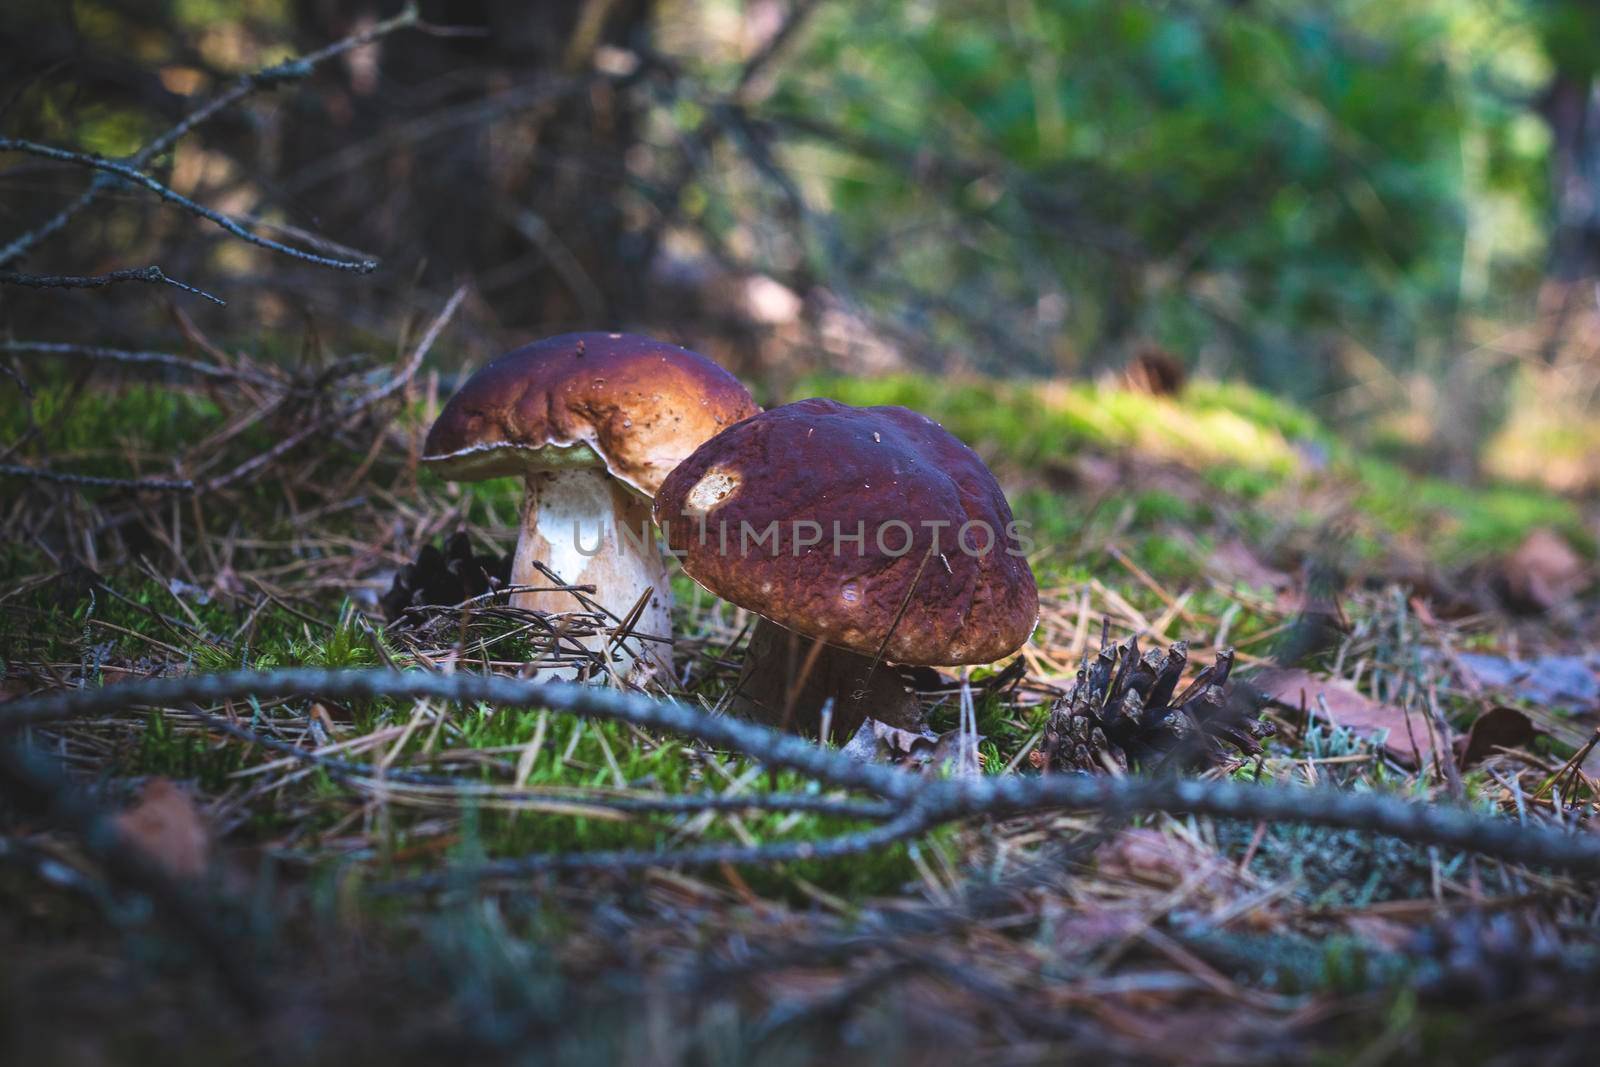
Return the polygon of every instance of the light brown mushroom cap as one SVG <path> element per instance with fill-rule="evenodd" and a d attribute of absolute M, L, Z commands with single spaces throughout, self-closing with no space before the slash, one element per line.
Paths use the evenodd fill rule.
<path fill-rule="evenodd" d="M 730 374 L 699 353 L 639 335 L 593 332 L 566 334 L 539 341 L 501 356 L 474 374 L 447 403 L 427 436 L 422 461 L 447 479 L 468 480 L 602 465 L 615 477 L 647 496 L 653 496 L 668 473 L 706 439 L 759 410 L 747 390 Z"/>
<path fill-rule="evenodd" d="M 973 451 L 926 416 L 898 407 L 853 408 L 830 400 L 812 398 L 749 417 L 705 443 L 666 479 L 655 498 L 654 515 L 687 572 L 708 590 L 783 627 L 841 648 L 903 664 L 938 665 L 991 662 L 1012 653 L 1027 640 L 1038 618 L 1038 593 L 1005 497 L 991 473 Z M 808 546 L 813 527 L 795 537 L 797 522 L 817 524 L 822 541 Z M 776 521 L 778 543 L 752 541 Z M 994 537 L 990 551 L 980 554 L 986 530 Z M 959 531 L 971 523 L 964 547 Z"/>

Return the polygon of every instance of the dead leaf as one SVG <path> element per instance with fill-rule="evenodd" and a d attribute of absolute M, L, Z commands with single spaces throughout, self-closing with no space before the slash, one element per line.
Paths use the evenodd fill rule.
<path fill-rule="evenodd" d="M 1536 528 L 1530 532 L 1516 550 L 1511 553 L 1501 565 L 1500 576 L 1508 605 L 1519 611 L 1544 612 L 1568 599 L 1581 588 L 1585 581 L 1587 568 L 1583 559 L 1560 534 L 1547 528 Z"/>
<path fill-rule="evenodd" d="M 1111 907 L 1091 899 L 1055 918 L 1050 926 L 1055 936 L 1055 943 L 1061 951 L 1069 951 L 1080 956 L 1086 956 L 1102 947 L 1133 936 L 1149 922 L 1144 914 L 1136 907 Z"/>
<path fill-rule="evenodd" d="M 1236 864 L 1186 838 L 1149 828 L 1123 830 L 1099 847 L 1095 853 L 1095 865 L 1105 876 L 1170 890 L 1191 881 L 1210 896 L 1229 897 L 1250 888 L 1246 876 L 1240 873 Z"/>
<path fill-rule="evenodd" d="M 958 729 L 946 731 L 939 735 L 924 760 L 920 758 L 912 760 L 928 770 L 941 770 L 947 767 L 957 776 L 970 777 L 980 775 L 983 764 L 983 755 L 978 749 L 984 738 L 982 734 L 968 735 L 966 745 L 962 744 L 962 732 Z"/>
<path fill-rule="evenodd" d="M 1464 737 L 1456 739 L 1460 768 L 1465 769 L 1495 754 L 1498 749 L 1523 747 L 1531 743 L 1538 733 L 1529 717 L 1520 710 L 1505 706 L 1496 706 L 1480 715 L 1473 723 Z"/>
<path fill-rule="evenodd" d="M 919 752 L 931 751 L 940 736 L 925 729 L 918 731 L 906 730 L 867 716 L 851 739 L 841 749 L 841 754 L 863 762 L 902 763 Z"/>
<path fill-rule="evenodd" d="M 1257 673 L 1249 680 L 1269 699 L 1292 708 L 1306 707 L 1313 716 L 1330 718 L 1335 726 L 1347 728 L 1371 740 L 1381 731 L 1387 731 L 1384 749 L 1388 756 L 1405 766 L 1415 767 L 1419 753 L 1425 764 L 1431 761 L 1433 744 L 1427 722 L 1419 715 L 1410 716 L 1409 731 L 1406 712 L 1397 706 L 1375 702 L 1344 681 L 1319 678 L 1302 669 L 1268 668 Z"/>
<path fill-rule="evenodd" d="M 151 860 L 171 874 L 181 878 L 196 878 L 204 873 L 209 863 L 209 833 L 190 796 L 168 778 L 154 778 L 147 783 L 139 801 L 134 807 L 115 817 L 120 832 Z"/>
<path fill-rule="evenodd" d="M 1209 555 L 1208 570 L 1230 582 L 1241 584 L 1253 589 L 1265 589 L 1275 591 L 1288 590 L 1293 583 L 1292 576 L 1263 562 L 1244 541 L 1235 538 L 1218 543 Z"/>
<path fill-rule="evenodd" d="M 860 761 L 936 769 L 948 763 L 954 764 L 960 757 L 959 731 L 954 730 L 939 734 L 927 730 L 909 731 L 869 717 L 841 749 L 841 754 Z M 984 738 L 978 734 L 972 741 L 969 760 L 977 757 L 976 747 Z M 957 769 L 958 773 L 977 773 L 977 766 Z"/>

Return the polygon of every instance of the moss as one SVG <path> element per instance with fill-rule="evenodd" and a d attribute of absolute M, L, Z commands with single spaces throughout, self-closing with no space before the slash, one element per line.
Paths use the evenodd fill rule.
<path fill-rule="evenodd" d="M 1179 401 L 1088 382 L 1037 384 L 971 379 L 951 383 L 922 377 L 894 376 L 876 379 L 816 378 L 804 382 L 800 393 L 827 396 L 856 405 L 898 404 L 928 413 L 976 449 L 995 458 L 1027 466 L 1061 458 L 1081 448 L 1128 449 L 1177 462 L 1196 465 L 1226 464 L 1287 474 L 1299 467 L 1299 456 L 1285 434 L 1285 426 L 1298 435 L 1308 435 L 1314 423 L 1287 405 L 1240 387 L 1207 387 Z"/>
<path fill-rule="evenodd" d="M 137 747 L 120 769 L 131 775 L 159 775 L 177 779 L 194 779 L 205 792 L 216 793 L 228 787 L 228 776 L 245 765 L 246 749 L 234 744 L 218 745 L 209 741 L 203 732 L 176 730 L 165 715 L 158 711 L 149 715 L 137 739 Z"/>
<path fill-rule="evenodd" d="M 43 440 L 53 452 L 81 454 L 83 466 L 73 467 L 86 473 L 109 474 L 125 473 L 117 446 L 128 445 L 144 455 L 172 454 L 204 438 L 218 426 L 224 414 L 214 402 L 198 394 L 144 383 L 128 383 L 113 389 L 77 390 L 69 382 L 35 381 L 32 403 L 0 405 L 0 431 L 8 441 L 18 438 L 34 422 L 45 432 Z M 152 471 L 160 466 L 152 460 Z"/>
<path fill-rule="evenodd" d="M 1592 384 L 1574 386 L 1583 376 L 1578 368 L 1557 365 L 1539 369 L 1525 368 L 1519 372 L 1511 390 L 1510 410 L 1500 430 L 1485 445 L 1483 458 L 1486 470 L 1509 481 L 1540 486 L 1564 492 L 1591 492 L 1600 485 L 1600 421 L 1595 420 L 1591 404 Z"/>
<path fill-rule="evenodd" d="M 1503 486 L 1469 487 L 1439 479 L 1422 477 L 1377 459 L 1359 458 L 1354 461 L 1361 488 L 1354 505 L 1386 532 L 1421 538 L 1442 563 L 1454 564 L 1510 551 L 1533 527 L 1552 526 L 1581 544 L 1588 542 L 1579 510 L 1572 502 L 1540 489 Z"/>
<path fill-rule="evenodd" d="M 1347 549 L 1374 556 L 1394 537 L 1409 537 L 1453 563 L 1504 550 L 1534 524 L 1576 532 L 1575 509 L 1549 493 L 1504 487 L 1468 488 L 1423 478 L 1340 444 L 1303 411 L 1245 387 L 1196 382 L 1179 401 L 1081 383 L 1038 386 L 981 380 L 946 382 L 903 376 L 876 380 L 816 379 L 810 389 L 858 404 L 898 403 L 924 410 L 983 452 L 1002 474 L 1027 486 L 1011 495 L 1016 514 L 1033 525 L 1040 584 L 1072 596 L 1074 587 L 1095 580 L 1113 588 L 1149 620 L 1165 614 L 1169 604 L 1103 551 L 1110 542 L 1170 592 L 1188 591 L 1186 610 L 1209 630 L 1226 615 L 1232 642 L 1246 643 L 1282 621 L 1211 585 L 1205 564 L 1211 544 L 1234 535 L 1256 544 L 1321 520 L 1297 498 L 1324 489 L 1352 493 L 1357 515 Z M 187 592 L 181 608 L 168 588 L 132 566 L 109 568 L 102 578 L 123 600 L 74 572 L 13 597 L 0 615 L 0 654 L 72 663 L 160 659 L 205 672 L 240 667 L 376 665 L 399 648 L 332 597 L 287 608 L 269 602 L 246 624 L 253 598 L 207 602 Z M 528 744 L 543 718 L 546 739 L 526 781 L 543 788 L 638 786 L 676 794 L 720 789 L 752 772 L 749 763 L 619 727 L 531 709 L 471 708 L 411 734 L 396 757 L 403 761 L 445 748 L 483 752 L 481 762 L 457 764 L 451 771 L 504 783 L 510 755 L 489 750 Z M 686 817 L 567 818 L 542 813 L 392 805 L 372 835 L 374 860 L 417 853 L 392 863 L 397 873 L 437 867 L 441 813 L 468 852 L 499 857 L 584 849 L 647 848 L 742 839 L 723 815 L 686 837 Z M 191 443 L 217 427 L 225 414 L 201 396 L 135 384 L 66 401 L 66 386 L 47 381 L 32 411 L 47 427 L 49 445 L 84 471 L 128 473 L 112 442 L 133 442 L 146 454 Z M 1423 871 L 1418 851 L 1385 845 L 1362 853 L 1354 840 L 1287 829 L 1267 835 L 1253 862 L 1263 877 L 1303 876 L 1308 903 L 1346 903 L 1410 893 Z M 198 779 L 208 792 L 236 784 L 226 776 L 263 756 L 153 717 L 108 770 Z M 849 899 L 898 891 L 917 874 L 908 846 L 841 861 L 742 871 L 758 892 L 799 899 L 798 878 Z M 1040 473 L 1082 449 L 1126 451 L 1194 471 L 1193 484 L 1133 483 L 1100 495 L 1097 507 L 1048 486 Z M 291 819 L 310 839 L 345 822 L 365 802 L 345 786 L 313 773 L 252 810 L 254 833 Z M 457 504 L 474 527 L 504 529 L 514 523 L 523 490 L 517 478 L 446 484 L 425 470 L 417 475 L 423 488 Z M 1021 708 L 990 696 L 976 708 L 986 768 L 1006 767 L 1043 724 L 1047 706 Z M 815 840 L 856 828 L 846 820 L 750 812 L 737 823 L 752 840 Z M 735 612 L 677 574 L 678 621 L 703 633 Z M 0 545 L 0 579 L 8 585 L 57 570 L 50 558 L 25 545 Z M 412 704 L 373 700 L 349 707 L 355 732 L 408 722 Z M 281 502 L 265 487 L 238 494 L 237 508 L 261 514 L 261 530 L 289 533 Z M 533 651 L 525 637 L 506 637 L 496 653 L 514 660 Z M 935 730 L 956 728 L 954 701 L 933 711 Z M 769 780 L 779 790 L 805 790 L 810 784 L 786 772 Z M 939 831 L 914 847 L 949 848 L 954 831 Z M 0 426 L 20 433 L 25 414 L 0 410 Z M 360 456 L 330 456 L 328 471 L 353 470 Z M 262 550 L 259 565 L 295 561 L 289 551 Z M 248 451 L 271 439 L 263 426 L 236 445 Z M 1179 617 L 1170 637 L 1208 638 Z M 1332 743 L 1313 737 L 1305 747 L 1320 752 Z M 190 611 L 207 637 L 193 633 Z"/>
<path fill-rule="evenodd" d="M 1238 520 L 1255 531 L 1320 521 L 1314 515 L 1280 515 L 1279 491 L 1290 486 L 1350 493 L 1355 520 L 1346 535 L 1353 555 L 1367 558 L 1381 552 L 1383 540 L 1407 539 L 1450 566 L 1507 552 L 1534 526 L 1554 526 L 1583 546 L 1589 544 L 1576 505 L 1546 490 L 1502 485 L 1465 486 L 1417 473 L 1346 445 L 1301 408 L 1242 384 L 1198 381 L 1178 399 L 1151 396 L 1097 383 L 1019 384 L 972 378 L 954 383 L 903 375 L 868 380 L 821 376 L 803 383 L 806 390 L 854 404 L 899 404 L 927 412 L 1002 470 L 1046 470 L 1076 452 L 1086 450 L 1137 455 L 1195 469 L 1203 486 L 1239 509 Z M 1129 495 L 1113 494 L 1099 504 L 1113 514 L 1133 498 L 1133 530 L 1165 524 L 1204 524 L 1210 517 L 1205 509 L 1130 486 Z M 1014 501 L 1018 515 L 1038 525 L 1046 541 L 1059 544 L 1083 529 L 1070 519 L 1071 503 L 1052 493 L 1025 491 Z"/>

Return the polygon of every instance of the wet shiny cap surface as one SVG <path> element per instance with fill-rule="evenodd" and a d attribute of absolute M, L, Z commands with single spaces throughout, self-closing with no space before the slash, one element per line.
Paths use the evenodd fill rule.
<path fill-rule="evenodd" d="M 699 353 L 637 334 L 592 332 L 560 335 L 512 351 L 481 368 L 450 398 L 425 439 L 423 462 L 447 478 L 469 480 L 602 464 L 616 477 L 652 496 L 668 473 L 706 439 L 759 410 L 747 390 L 729 373 Z"/>
<path fill-rule="evenodd" d="M 1031 569 L 1019 550 L 1009 506 L 994 476 L 972 450 L 926 416 L 898 407 L 859 408 L 815 398 L 783 406 L 746 419 L 706 442 L 666 479 L 655 499 L 655 517 L 689 574 L 715 594 L 797 632 L 858 652 L 899 663 L 939 665 L 991 662 L 1011 653 L 1027 640 L 1038 617 L 1038 595 Z"/>

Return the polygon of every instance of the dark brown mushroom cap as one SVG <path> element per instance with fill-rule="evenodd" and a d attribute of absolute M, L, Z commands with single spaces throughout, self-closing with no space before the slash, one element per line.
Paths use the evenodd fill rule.
<path fill-rule="evenodd" d="M 1034 575 L 1020 549 L 1008 503 L 993 476 L 976 454 L 931 419 L 901 407 L 855 408 L 826 399 L 810 399 L 773 409 L 741 422 L 706 442 L 664 481 L 655 499 L 655 517 L 689 574 L 710 591 L 791 630 L 855 651 L 899 663 L 933 665 L 992 662 L 1025 643 L 1039 615 Z"/>
<path fill-rule="evenodd" d="M 499 357 L 474 374 L 447 403 L 427 436 L 422 461 L 448 478 L 470 480 L 603 463 L 615 477 L 652 496 L 667 473 L 710 436 L 759 410 L 747 390 L 730 374 L 699 353 L 639 335 L 593 332 L 566 334 L 536 342 Z"/>

